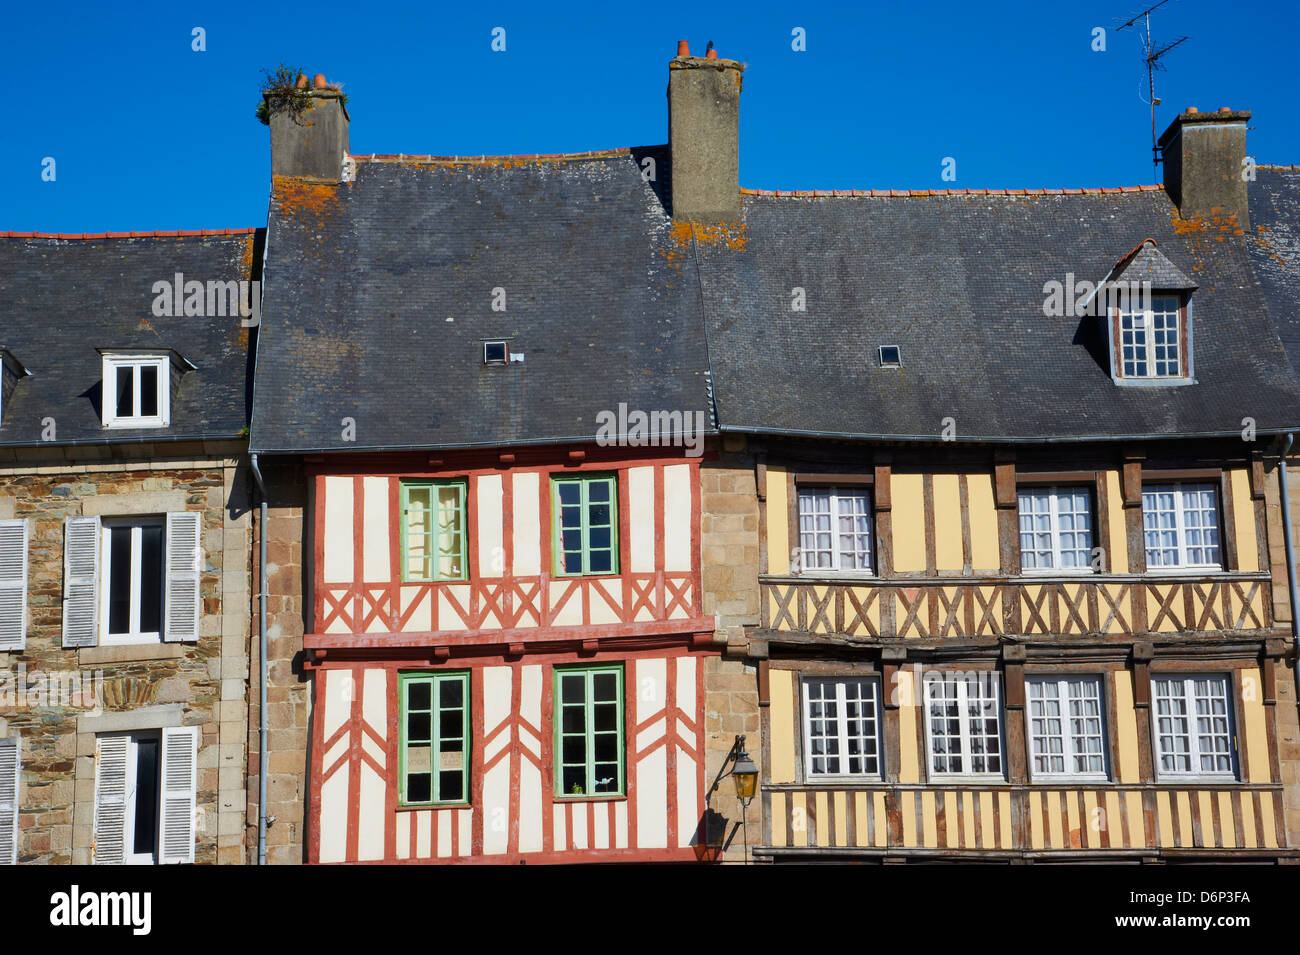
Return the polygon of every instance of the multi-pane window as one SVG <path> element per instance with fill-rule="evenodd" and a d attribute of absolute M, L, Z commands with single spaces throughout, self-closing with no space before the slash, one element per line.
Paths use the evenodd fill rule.
<path fill-rule="evenodd" d="M 466 486 L 464 482 L 403 482 L 401 486 L 403 564 L 404 581 L 462 580 L 466 578 L 467 556 L 466 511 Z"/>
<path fill-rule="evenodd" d="M 1181 355 L 1181 304 L 1178 296 L 1156 295 L 1151 298 L 1151 309 L 1127 308 L 1120 310 L 1120 322 L 1122 373 L 1124 378 L 1182 378 Z"/>
<path fill-rule="evenodd" d="M 619 795 L 623 794 L 624 757 L 623 672 L 621 664 L 590 667 L 556 669 L 555 674 L 555 698 L 556 796 L 590 796 Z"/>
<path fill-rule="evenodd" d="M 931 772 L 935 775 L 1001 775 L 1003 771 L 998 678 L 994 671 L 929 675 L 925 682 L 927 729 Z"/>
<path fill-rule="evenodd" d="M 1098 676 L 1033 678 L 1026 681 L 1029 715 L 1030 766 L 1033 776 L 1105 777 L 1105 753 L 1102 711 L 1102 684 Z"/>
<path fill-rule="evenodd" d="M 169 360 L 167 356 L 151 355 L 139 356 L 117 355 L 113 356 L 105 355 L 103 362 L 103 383 L 102 396 L 103 424 L 107 427 L 164 427 L 168 424 L 169 410 Z"/>
<path fill-rule="evenodd" d="M 1021 562 L 1023 570 L 1088 571 L 1091 567 L 1092 531 L 1091 495 L 1085 487 L 1067 488 L 1026 488 L 1019 491 L 1019 517 Z"/>
<path fill-rule="evenodd" d="M 1219 568 L 1221 564 L 1217 498 L 1217 488 L 1210 484 L 1176 484 L 1143 487 L 1143 515 L 1147 569 L 1165 567 Z"/>
<path fill-rule="evenodd" d="M 861 489 L 809 487 L 799 489 L 798 500 L 802 570 L 867 571 L 871 570 L 871 506 L 869 490 Z"/>
<path fill-rule="evenodd" d="M 1158 771 L 1163 775 L 1234 776 L 1231 700 L 1227 675 L 1207 676 L 1152 677 L 1157 760 Z"/>
<path fill-rule="evenodd" d="M 165 523 L 162 518 L 132 518 L 128 519 L 104 519 L 100 529 L 102 578 L 100 617 L 100 642 L 105 645 L 116 643 L 145 643 L 161 640 L 163 631 Z"/>
<path fill-rule="evenodd" d="M 469 674 L 460 673 L 402 673 L 400 681 L 401 773 L 400 797 L 403 805 L 429 805 L 467 802 L 470 751 L 469 720 Z"/>
<path fill-rule="evenodd" d="M 880 776 L 879 709 L 878 684 L 874 679 L 859 678 L 804 679 L 803 692 L 806 766 L 808 777 L 848 775 Z"/>
<path fill-rule="evenodd" d="M 563 576 L 617 573 L 617 543 L 616 484 L 614 476 L 583 476 L 553 480 L 553 506 L 555 513 L 555 574 Z"/>

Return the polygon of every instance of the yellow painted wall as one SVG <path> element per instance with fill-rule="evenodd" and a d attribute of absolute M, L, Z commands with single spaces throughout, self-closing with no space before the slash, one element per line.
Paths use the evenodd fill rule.
<path fill-rule="evenodd" d="M 919 474 L 892 474 L 891 479 L 893 546 L 893 562 L 895 572 L 917 572 L 926 570 L 925 537 L 925 525 L 926 517 L 924 509 L 923 476 Z"/>
<path fill-rule="evenodd" d="M 900 763 L 899 770 L 899 783 L 920 783 L 919 768 L 920 763 L 916 733 L 918 714 L 918 708 L 915 693 L 920 688 L 914 687 L 913 672 L 900 667 L 897 671 L 897 684 L 899 707 Z"/>
<path fill-rule="evenodd" d="M 960 498 L 960 476 L 955 474 L 934 474 L 932 478 L 936 553 L 936 567 L 938 571 L 960 572 L 964 566 Z"/>
<path fill-rule="evenodd" d="M 1110 547 L 1107 565 L 1111 573 L 1129 573 L 1129 565 L 1120 471 L 1115 470 L 1105 471 L 1105 479 L 1108 502 L 1108 514 L 1104 516 L 1109 523 Z"/>
<path fill-rule="evenodd" d="M 1230 482 L 1235 529 L 1235 535 L 1239 567 L 1243 571 L 1259 571 L 1258 543 L 1253 502 L 1250 497 L 1249 475 L 1246 469 L 1235 469 L 1230 472 Z"/>
<path fill-rule="evenodd" d="M 1000 555 L 997 512 L 995 504 L 993 476 L 987 473 L 967 474 L 968 498 L 972 545 L 972 567 L 974 572 L 996 572 L 1000 566 Z"/>
<path fill-rule="evenodd" d="M 1240 691 L 1245 724 L 1244 731 L 1241 735 L 1244 740 L 1249 762 L 1249 783 L 1271 783 L 1271 765 L 1269 757 L 1267 726 L 1264 709 L 1261 674 L 1259 668 L 1248 668 L 1240 671 Z"/>
<path fill-rule="evenodd" d="M 1116 708 L 1118 746 L 1118 778 L 1121 783 L 1139 783 L 1139 759 L 1136 709 L 1134 703 L 1132 674 L 1125 669 L 1113 673 Z"/>
<path fill-rule="evenodd" d="M 769 465 L 767 471 L 766 499 L 768 572 L 774 574 L 788 574 L 790 570 L 789 503 L 786 471 L 781 467 Z"/>
<path fill-rule="evenodd" d="M 769 669 L 770 704 L 769 709 L 771 768 L 771 781 L 775 783 L 795 782 L 795 747 L 794 743 L 795 719 L 793 708 L 793 672 L 788 670 Z"/>

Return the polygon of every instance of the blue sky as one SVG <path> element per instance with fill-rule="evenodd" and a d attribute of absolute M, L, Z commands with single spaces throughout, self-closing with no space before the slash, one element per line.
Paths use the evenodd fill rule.
<path fill-rule="evenodd" d="M 665 142 L 667 64 L 681 38 L 698 54 L 711 39 L 723 55 L 748 63 L 741 107 L 741 185 L 760 188 L 943 188 L 1103 186 L 1157 182 L 1149 157 L 1150 125 L 1138 36 L 1113 28 L 1152 0 L 1065 3 L 932 0 L 896 4 L 783 2 L 562 4 L 529 2 L 436 4 L 178 2 L 72 3 L 47 0 L 9 5 L 0 39 L 0 72 L 6 93 L 5 147 L 0 153 L 0 230 L 94 231 L 241 227 L 265 224 L 269 171 L 268 132 L 254 117 L 262 71 L 283 61 L 342 83 L 350 98 L 353 152 L 475 154 L 564 152 Z M 1170 0 L 1152 20 L 1157 39 L 1193 38 L 1168 56 L 1169 71 L 1158 75 L 1158 131 L 1183 107 L 1253 109 L 1249 148 L 1261 163 L 1300 163 L 1300 125 L 1295 122 L 1295 48 L 1300 37 L 1300 5 L 1280 0 L 1243 6 L 1208 0 Z M 957 181 L 940 181 L 943 157 L 956 158 Z M 1093 27 L 1107 28 L 1105 52 L 1092 51 Z M 491 50 L 493 28 L 506 29 L 506 51 Z M 806 51 L 791 50 L 791 30 L 806 30 Z M 193 27 L 205 30 L 206 52 L 192 51 Z M 55 158 L 55 182 L 41 181 L 44 158 Z"/>

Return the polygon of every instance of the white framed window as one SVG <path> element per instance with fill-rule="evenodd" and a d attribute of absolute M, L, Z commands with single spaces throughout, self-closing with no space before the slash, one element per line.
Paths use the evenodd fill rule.
<path fill-rule="evenodd" d="M 1121 377 L 1128 379 L 1184 378 L 1186 373 L 1182 366 L 1182 302 L 1178 295 L 1152 295 L 1149 310 L 1138 307 L 1122 308 L 1119 313 L 1121 361 Z"/>
<path fill-rule="evenodd" d="M 1022 570 L 1030 572 L 1091 572 L 1093 529 L 1091 495 L 1087 487 L 1027 487 L 1019 490 L 1019 527 Z"/>
<path fill-rule="evenodd" d="M 1026 678 L 1029 725 L 1028 730 L 1031 777 L 1059 777 L 1103 780 L 1107 778 L 1102 679 L 1098 676 L 1046 676 Z"/>
<path fill-rule="evenodd" d="M 167 355 L 129 354 L 104 354 L 103 359 L 103 382 L 102 405 L 104 426 L 110 428 L 136 428 L 167 427 L 169 423 L 169 400 L 170 396 L 169 359 Z"/>
<path fill-rule="evenodd" d="M 965 777 L 1004 778 L 999 677 L 995 671 L 970 672 L 928 675 L 925 681 L 926 735 L 930 775 L 938 777 L 961 776 Z"/>
<path fill-rule="evenodd" d="M 1218 511 L 1218 488 L 1212 484 L 1170 484 L 1166 485 L 1148 485 L 1143 488 L 1143 517 L 1147 569 L 1166 567 L 1221 570 L 1220 533 Z"/>
<path fill-rule="evenodd" d="M 803 714 L 805 769 L 807 778 L 848 776 L 881 777 L 881 763 L 879 682 L 873 678 L 830 677 L 826 678 L 804 678 L 803 683 Z"/>
<path fill-rule="evenodd" d="M 798 493 L 801 570 L 855 571 L 870 572 L 872 567 L 871 500 L 870 491 L 864 488 L 800 487 Z"/>
<path fill-rule="evenodd" d="M 100 645 L 152 643 L 161 641 L 163 629 L 165 578 L 165 520 L 160 517 L 143 518 L 105 518 L 101 525 L 101 574 Z"/>
<path fill-rule="evenodd" d="M 97 864 L 131 864 L 144 865 L 194 862 L 196 809 L 197 726 L 98 735 L 96 742 L 93 862 Z"/>
<path fill-rule="evenodd" d="M 1156 760 L 1158 775 L 1167 778 L 1198 777 L 1236 778 L 1231 692 L 1228 675 L 1180 675 L 1151 677 Z"/>

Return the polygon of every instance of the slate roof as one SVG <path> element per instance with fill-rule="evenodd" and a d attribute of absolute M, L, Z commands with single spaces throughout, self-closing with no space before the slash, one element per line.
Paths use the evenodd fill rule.
<path fill-rule="evenodd" d="M 1148 238 L 1118 265 L 1112 278 L 1112 282 L 1151 282 L 1152 290 L 1187 291 L 1196 289 L 1197 285 L 1165 256 L 1159 249 L 1155 240 Z"/>
<path fill-rule="evenodd" d="M 213 232 L 121 233 L 62 237 L 37 233 L 0 233 L 0 344 L 29 370 L 6 402 L 0 427 L 0 446 L 50 444 L 42 441 L 42 419 L 54 418 L 57 445 L 235 438 L 247 424 L 249 329 L 241 327 L 241 318 L 155 317 L 153 284 L 183 273 L 187 280 L 218 281 L 255 279 L 255 231 L 250 229 Z M 102 362 L 98 348 L 172 349 L 198 367 L 181 376 L 178 391 L 172 396 L 170 426 L 165 429 L 104 429 L 100 417 Z"/>
<path fill-rule="evenodd" d="M 723 430 L 935 439 L 952 417 L 958 439 L 999 441 L 1099 439 L 1180 434 L 1239 434 L 1248 416 L 1262 432 L 1300 425 L 1300 388 L 1272 326 L 1242 238 L 1210 221 L 1183 221 L 1163 191 L 1069 195 L 792 198 L 746 195 L 743 232 L 734 243 L 702 243 L 700 251 L 717 411 Z M 1195 384 L 1178 387 L 1115 387 L 1110 378 L 1104 323 L 1096 317 L 1045 317 L 1045 282 L 1105 278 L 1119 259 L 1149 236 L 1158 242 L 1161 253 L 1200 286 L 1192 299 Z M 878 368 L 877 345 L 901 346 L 902 369 Z M 792 311 L 792 287 L 805 288 L 807 311 Z"/>
<path fill-rule="evenodd" d="M 1183 221 L 1160 187 L 963 192 L 743 193 L 744 222 L 727 229 L 696 229 L 672 221 L 653 185 L 642 181 L 636 152 L 454 161 L 429 157 L 357 157 L 356 182 L 334 185 L 277 179 L 269 224 L 269 260 L 251 447 L 264 452 L 481 446 L 592 439 L 600 409 L 711 410 L 720 430 L 935 440 L 951 416 L 959 439 L 989 441 L 1099 440 L 1160 435 L 1238 435 L 1249 416 L 1261 433 L 1300 427 L 1300 386 L 1273 326 L 1244 238 L 1217 221 Z M 1142 262 L 1199 287 L 1193 297 L 1195 384 L 1177 387 L 1117 387 L 1110 378 L 1104 323 L 1094 316 L 1050 318 L 1044 315 L 1045 283 L 1103 279 L 1150 236 L 1162 257 Z M 524 363 L 484 368 L 481 341 L 506 335 Z M 878 345 L 901 346 L 902 369 L 878 368 Z M 494 288 L 506 289 L 507 311 L 491 310 Z M 807 311 L 791 310 L 794 288 L 805 289 Z M 355 418 L 355 441 L 344 441 L 344 418 Z"/>
<path fill-rule="evenodd" d="M 572 157 L 462 162 L 357 159 L 356 181 L 335 185 L 279 178 L 274 185 L 269 223 L 269 260 L 256 376 L 252 450 L 264 452 L 378 448 L 492 446 L 596 438 L 598 412 L 619 410 L 705 412 L 710 409 L 699 284 L 688 241 L 665 214 L 653 184 L 645 183 L 633 150 Z M 503 366 L 483 366 L 483 340 L 503 337 L 524 360 Z M 355 441 L 345 441 L 346 418 L 355 420 Z M 504 310 L 493 310 L 495 289 L 504 290 Z"/>
<path fill-rule="evenodd" d="M 1258 166 L 1256 172 L 1256 180 L 1247 184 L 1252 241 L 1248 244 L 1257 274 L 1279 334 L 1294 368 L 1300 371 L 1300 166 Z"/>

